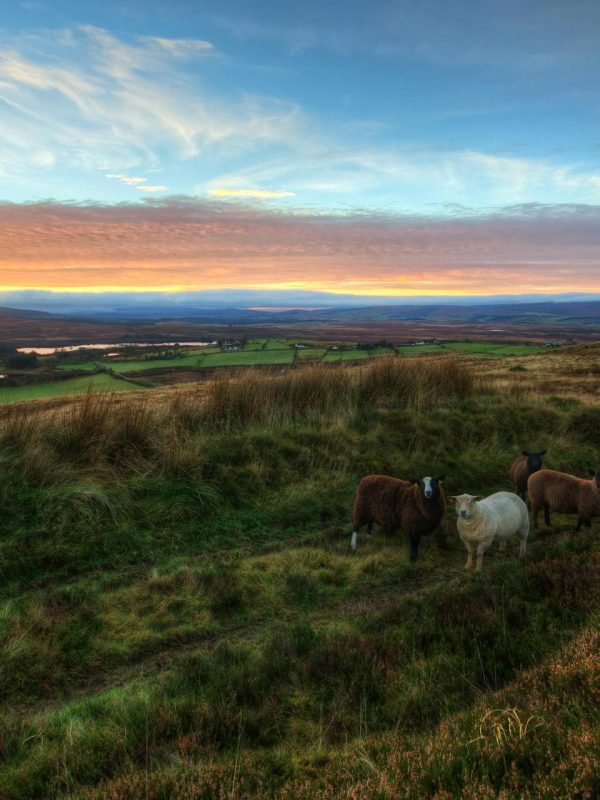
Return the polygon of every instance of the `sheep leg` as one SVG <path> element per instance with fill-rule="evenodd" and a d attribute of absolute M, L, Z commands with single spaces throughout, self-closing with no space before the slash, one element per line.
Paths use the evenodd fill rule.
<path fill-rule="evenodd" d="M 412 534 L 409 536 L 410 544 L 410 561 L 413 562 L 417 560 L 420 540 L 420 536 Z"/>
<path fill-rule="evenodd" d="M 504 540 L 501 540 L 499 544 L 499 548 L 501 552 L 505 552 L 507 548 L 507 542 L 504 538 Z"/>
<path fill-rule="evenodd" d="M 519 558 L 521 558 L 525 557 L 526 551 L 526 539 L 524 536 L 520 541 L 520 545 Z"/>
<path fill-rule="evenodd" d="M 578 516 L 577 524 L 575 528 L 575 532 L 578 533 L 580 530 L 583 524 L 587 524 L 587 522 L 582 516 Z"/>
<path fill-rule="evenodd" d="M 367 523 L 370 534 L 373 524 L 372 520 L 369 520 L 367 515 L 355 509 L 353 516 L 353 529 L 351 541 L 351 549 L 356 551 L 358 543 L 358 534 L 361 528 Z"/>
<path fill-rule="evenodd" d="M 464 542 L 467 550 L 467 560 L 465 565 L 465 569 L 470 569 L 472 566 L 473 555 L 474 547 L 470 543 Z"/>
<path fill-rule="evenodd" d="M 483 555 L 486 548 L 484 543 L 478 544 L 477 553 L 476 571 L 482 571 L 482 565 Z"/>
<path fill-rule="evenodd" d="M 543 507 L 544 513 L 544 519 L 545 523 L 547 526 L 551 526 L 550 513 L 549 505 L 546 502 Z"/>

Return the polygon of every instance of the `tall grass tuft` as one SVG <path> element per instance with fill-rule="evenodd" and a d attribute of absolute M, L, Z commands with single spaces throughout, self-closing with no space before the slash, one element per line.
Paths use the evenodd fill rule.
<path fill-rule="evenodd" d="M 58 452 L 74 461 L 92 465 L 104 462 L 120 466 L 136 464 L 149 457 L 152 451 L 152 443 L 156 426 L 155 415 L 144 401 L 132 400 L 121 402 L 112 394 L 88 392 L 81 401 L 55 413 L 54 418 L 45 430 L 45 434 Z"/>
<path fill-rule="evenodd" d="M 383 358 L 365 367 L 348 369 L 320 365 L 308 367 L 274 376 L 251 370 L 236 378 L 220 377 L 211 384 L 202 412 L 203 422 L 224 430 L 256 424 L 277 425 L 286 422 L 344 415 L 370 404 L 385 404 L 402 408 L 422 409 L 439 407 L 457 398 L 467 396 L 473 391 L 473 379 L 467 368 L 456 359 L 421 360 L 390 358 Z"/>
<path fill-rule="evenodd" d="M 457 398 L 469 396 L 473 389 L 473 378 L 466 366 L 457 359 L 449 358 L 415 360 L 411 358 L 400 358 L 386 357 L 376 361 L 365 369 L 360 371 L 358 383 L 358 392 L 361 402 L 369 404 L 387 404 L 398 407 L 419 410 L 441 406 Z"/>

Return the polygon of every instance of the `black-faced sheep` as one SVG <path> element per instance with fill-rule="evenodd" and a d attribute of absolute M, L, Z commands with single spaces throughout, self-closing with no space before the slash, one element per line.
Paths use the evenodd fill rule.
<path fill-rule="evenodd" d="M 528 491 L 533 517 L 534 527 L 538 528 L 538 514 L 543 508 L 545 524 L 550 525 L 550 511 L 567 514 L 578 514 L 576 530 L 578 532 L 583 524 L 590 528 L 592 518 L 600 515 L 600 467 L 590 481 L 568 474 L 546 469 L 541 470 L 533 474 L 528 481 Z"/>
<path fill-rule="evenodd" d="M 353 549 L 357 548 L 358 532 L 366 524 L 369 535 L 375 522 L 387 532 L 400 530 L 408 536 L 410 544 L 410 561 L 416 561 L 421 535 L 431 535 L 445 515 L 446 505 L 444 493 L 440 485 L 443 476 L 435 478 L 427 476 L 421 480 L 402 480 L 391 477 L 378 475 L 371 475 L 362 479 L 358 487 L 353 513 L 353 530 L 351 544 Z"/>
<path fill-rule="evenodd" d="M 525 497 L 527 490 L 527 481 L 530 476 L 544 467 L 543 461 L 543 457 L 546 453 L 546 449 L 538 452 L 534 452 L 522 451 L 522 453 L 513 463 L 510 469 L 510 478 L 518 494 L 521 498 Z"/>

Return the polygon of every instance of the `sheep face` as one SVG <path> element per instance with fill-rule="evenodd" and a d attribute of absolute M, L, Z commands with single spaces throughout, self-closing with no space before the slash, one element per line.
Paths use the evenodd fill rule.
<path fill-rule="evenodd" d="M 534 452 L 522 451 L 522 455 L 527 458 L 527 465 L 529 474 L 539 471 L 543 466 L 543 457 L 547 450 L 543 450 L 538 452 Z"/>
<path fill-rule="evenodd" d="M 444 476 L 435 477 L 427 476 L 419 480 L 412 481 L 420 486 L 421 493 L 425 500 L 430 501 L 436 500 L 438 498 L 440 491 L 440 483 L 444 478 Z"/>
<path fill-rule="evenodd" d="M 457 516 L 462 519 L 470 519 L 477 514 L 477 502 L 483 497 L 464 494 L 462 495 L 448 498 L 455 503 Z"/>

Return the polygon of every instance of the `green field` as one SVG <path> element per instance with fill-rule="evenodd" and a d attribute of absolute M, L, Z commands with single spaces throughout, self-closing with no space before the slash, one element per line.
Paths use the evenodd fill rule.
<path fill-rule="evenodd" d="M 352 349 L 351 350 L 329 351 L 326 354 L 323 358 L 323 362 L 330 362 L 342 360 L 359 360 L 369 358 L 369 351 Z"/>
<path fill-rule="evenodd" d="M 267 342 L 267 339 L 249 339 L 244 346 L 244 350 L 250 351 L 254 351 L 263 349 Z"/>
<path fill-rule="evenodd" d="M 276 350 L 289 349 L 291 345 L 289 341 L 274 339 L 270 339 L 266 341 L 265 350 Z"/>
<path fill-rule="evenodd" d="M 87 377 L 75 378 L 59 381 L 35 384 L 19 387 L 10 387 L 0 388 L 0 403 L 8 403 L 25 400 L 30 400 L 48 397 L 60 397 L 69 395 L 86 393 L 90 389 L 97 391 L 125 391 L 141 388 L 128 382 L 119 380 L 107 374 L 100 374 Z"/>
<path fill-rule="evenodd" d="M 215 347 L 203 349 L 198 348 L 186 350 L 183 356 L 176 358 L 88 361 L 70 365 L 64 364 L 57 368 L 62 371 L 73 370 L 94 371 L 99 364 L 120 373 L 139 372 L 156 369 L 166 369 L 233 366 L 292 363 L 295 354 L 302 360 L 321 360 L 326 362 L 364 359 L 394 353 L 391 348 L 381 347 L 370 350 L 345 349 L 334 352 L 324 344 L 321 348 L 316 345 L 302 349 L 291 348 L 288 341 L 277 339 L 255 339 L 248 342 L 241 352 L 227 352 Z M 402 345 L 395 348 L 396 352 L 401 355 L 453 352 L 493 357 L 516 355 L 527 355 L 542 352 L 547 348 L 534 345 L 506 345 L 481 342 L 453 342 L 445 344 Z"/>
<path fill-rule="evenodd" d="M 298 349 L 297 354 L 299 359 L 315 360 L 319 360 L 326 354 L 327 350 L 325 347 L 321 348 L 312 347 L 308 348 Z"/>
<path fill-rule="evenodd" d="M 274 349 L 272 350 L 261 350 L 257 351 L 245 350 L 237 352 L 212 354 L 208 355 L 202 359 L 200 366 L 205 367 L 249 366 L 265 364 L 288 364 L 292 362 L 294 358 L 294 350 L 290 349 Z"/>
<path fill-rule="evenodd" d="M 88 361 L 84 362 L 69 364 L 62 364 L 56 367 L 58 370 L 65 371 L 78 370 L 89 371 L 98 370 L 98 362 Z"/>
<path fill-rule="evenodd" d="M 530 355 L 549 350 L 542 345 L 536 345 L 528 344 L 524 345 L 504 344 L 499 344 L 484 342 L 450 342 L 443 345 L 443 349 L 450 349 L 458 352 L 498 356 L 519 355 Z"/>
<path fill-rule="evenodd" d="M 434 344 L 425 344 L 421 345 L 400 345 L 395 348 L 397 353 L 403 355 L 415 355 L 431 353 L 438 353 L 443 352 L 444 348 L 440 345 Z"/>
<path fill-rule="evenodd" d="M 177 358 L 157 359 L 126 360 L 122 361 L 112 360 L 105 362 L 106 366 L 112 368 L 115 372 L 124 373 L 155 369 L 164 369 L 190 367 L 197 367 L 204 356 L 190 355 Z"/>
<path fill-rule="evenodd" d="M 360 534 L 358 551 L 350 550 L 351 512 L 357 484 L 366 473 L 418 476 L 446 472 L 446 492 L 486 494 L 510 487 L 508 469 L 519 449 L 543 442 L 551 465 L 582 476 L 597 461 L 600 408 L 598 404 L 478 388 L 464 359 L 396 359 L 388 365 L 374 358 L 361 369 L 297 369 L 275 375 L 256 370 L 233 381 L 205 382 L 201 403 L 194 390 L 147 392 L 149 402 L 91 395 L 64 415 L 0 419 L 1 482 L 0 487 L 0 797 L 4 800 L 449 800 L 590 800 L 600 795 L 599 522 L 573 535 L 574 517 L 553 516 L 552 527 L 531 533 L 525 560 L 518 560 L 516 541 L 503 552 L 495 544 L 486 552 L 482 574 L 464 571 L 465 552 L 451 509 L 442 530 L 422 540 L 419 561 L 409 563 L 405 536 L 375 529 L 373 537 Z"/>

